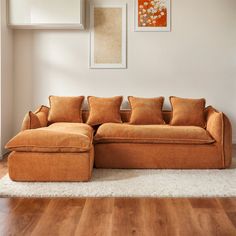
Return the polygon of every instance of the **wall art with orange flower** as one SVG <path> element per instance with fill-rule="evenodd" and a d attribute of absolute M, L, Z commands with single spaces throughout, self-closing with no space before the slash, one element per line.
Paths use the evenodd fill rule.
<path fill-rule="evenodd" d="M 135 31 L 170 31 L 170 0 L 135 0 Z"/>

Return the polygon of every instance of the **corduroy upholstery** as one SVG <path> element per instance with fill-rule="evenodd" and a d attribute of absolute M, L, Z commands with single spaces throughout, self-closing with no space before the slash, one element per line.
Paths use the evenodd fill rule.
<path fill-rule="evenodd" d="M 128 98 L 131 108 L 131 115 L 129 123 L 132 124 L 142 125 L 155 124 L 165 124 L 162 114 L 162 110 L 164 99 L 164 97 L 148 98 L 144 98 L 129 96 Z"/>
<path fill-rule="evenodd" d="M 38 144 L 41 149 L 33 148 L 20 149 L 11 141 L 5 146 L 13 150 L 9 157 L 9 174 L 12 179 L 16 181 L 87 181 L 91 176 L 94 160 L 95 158 L 95 167 L 100 168 L 169 168 L 188 169 L 197 168 L 201 169 L 216 168 L 227 168 L 231 165 L 232 155 L 232 132 L 230 122 L 226 115 L 210 106 L 204 110 L 206 128 L 186 126 L 169 126 L 172 115 L 172 111 L 163 111 L 162 115 L 166 125 L 134 125 L 128 124 L 131 114 L 131 110 L 121 110 L 120 115 L 121 119 L 124 124 L 104 124 L 99 127 L 93 139 L 93 130 L 88 124 L 68 123 L 55 123 L 44 128 L 29 129 L 22 132 L 18 135 L 29 133 L 29 138 L 22 137 L 21 142 L 32 142 L 40 140 Z M 45 140 L 36 137 L 43 129 L 47 133 L 54 132 L 53 137 L 45 136 Z M 83 122 L 86 123 L 89 115 L 89 111 L 82 111 Z M 49 108 L 45 107 L 42 115 L 47 117 Z M 47 143 L 51 145 L 44 149 L 42 144 Z M 76 149 L 71 149 L 71 142 L 76 145 Z M 59 147 L 60 141 L 66 149 Z M 43 120 L 42 118 L 38 118 L 41 125 Z M 60 136 L 64 132 L 65 136 L 62 135 L 59 139 L 54 137 Z M 56 150 L 52 147 L 56 144 Z"/>
<path fill-rule="evenodd" d="M 38 118 L 40 123 L 41 127 L 46 127 L 48 125 L 48 121 L 49 107 L 43 105 L 39 107 L 34 113 Z"/>
<path fill-rule="evenodd" d="M 211 106 L 210 106 L 206 108 L 206 114 L 207 126 L 206 128 L 211 135 L 216 141 L 217 148 L 218 148 L 221 153 L 222 159 L 222 164 L 225 168 L 230 167 L 232 160 L 232 129 L 231 124 L 228 118 L 224 113 L 220 112 L 219 112 Z"/>
<path fill-rule="evenodd" d="M 95 144 L 95 167 L 100 168 L 178 168 L 182 169 L 197 168 L 203 169 L 214 168 L 226 168 L 230 167 L 232 159 L 232 130 L 230 122 L 226 115 L 210 106 L 205 109 L 204 113 L 206 124 L 206 132 L 216 141 L 213 143 L 199 145 L 193 144 L 166 144 L 160 143 L 156 144 L 144 143 L 117 142 L 99 142 Z M 164 111 L 162 115 L 167 125 L 170 121 L 173 113 L 169 111 Z M 127 122 L 130 116 L 130 111 L 121 111 L 121 116 L 124 122 Z"/>
<path fill-rule="evenodd" d="M 205 128 L 205 119 L 204 114 L 205 104 L 205 100 L 204 98 L 198 99 L 182 98 L 171 96 L 170 101 L 172 108 L 173 113 L 172 114 L 172 118 L 170 122 L 171 125 L 189 126 L 190 125 L 199 126 Z"/>
<path fill-rule="evenodd" d="M 88 124 L 94 126 L 109 122 L 117 123 L 121 123 L 120 108 L 123 98 L 122 96 L 118 96 L 107 98 L 103 98 L 99 97 L 89 96 L 88 99 L 89 109 L 90 107 L 88 118 L 86 122 Z"/>
<path fill-rule="evenodd" d="M 94 152 L 93 147 L 87 152 L 75 153 L 60 153 L 62 152 L 54 153 L 26 152 L 16 152 L 14 151 L 9 155 L 8 160 L 9 175 L 12 180 L 17 181 L 26 181 L 45 182 L 43 181 L 51 182 L 56 181 L 60 182 L 71 181 L 88 181 L 91 177 L 94 161 Z"/>
<path fill-rule="evenodd" d="M 153 168 L 180 169 L 198 169 L 225 168 L 222 157 L 220 151 L 215 144 L 206 144 L 202 145 L 188 144 L 166 144 L 134 143 L 99 143 L 95 145 L 95 167 L 98 168 L 145 168 Z"/>
<path fill-rule="evenodd" d="M 33 129 L 42 127 L 46 127 L 48 123 L 48 116 L 49 108 L 45 106 L 42 105 L 34 112 L 29 111 L 25 116 L 22 123 L 21 129 L 22 131 L 28 129 Z"/>
<path fill-rule="evenodd" d="M 81 110 L 84 98 L 84 96 L 65 97 L 59 96 L 49 96 L 50 107 L 49 111 L 48 120 L 50 123 L 61 122 L 77 122 L 81 123 L 82 121 L 82 112 Z"/>
<path fill-rule="evenodd" d="M 25 130 L 19 133 L 14 137 L 10 140 L 6 146 L 7 149 L 15 151 L 28 152 L 64 152 L 68 153 L 73 152 L 84 152 L 90 150 L 92 145 L 93 135 L 93 130 L 90 125 L 79 123 L 72 123 L 58 122 L 52 124 L 47 127 L 35 129 L 31 129 Z"/>
<path fill-rule="evenodd" d="M 208 144 L 216 142 L 208 133 L 206 130 L 200 127 L 192 126 L 181 126 L 159 125 L 136 125 L 124 124 L 106 123 L 99 127 L 94 138 L 95 143 L 149 143 L 153 144 L 164 143 L 192 144 Z"/>

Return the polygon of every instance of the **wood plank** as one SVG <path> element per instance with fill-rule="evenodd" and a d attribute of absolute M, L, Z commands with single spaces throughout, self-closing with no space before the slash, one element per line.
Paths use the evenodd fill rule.
<path fill-rule="evenodd" d="M 226 213 L 231 222 L 234 226 L 235 229 L 236 227 L 236 212 L 228 212 Z"/>
<path fill-rule="evenodd" d="M 40 199 L 40 201 L 37 199 L 5 199 L 6 204 L 4 208 L 9 207 L 8 211 L 1 215 L 2 220 L 4 220 L 1 225 L 0 230 L 0 235 L 30 235 L 30 234 L 32 230 L 36 225 L 40 217 L 43 213 L 44 209 L 47 205 L 49 201 L 50 200 L 44 199 Z M 0 201 L 2 202 L 1 205 L 3 205 L 3 200 L 1 199 Z"/>
<path fill-rule="evenodd" d="M 5 233 L 7 233 L 9 226 L 10 223 L 11 225 L 12 220 L 9 216 L 11 215 L 12 211 L 14 211 L 15 207 L 19 204 L 19 200 L 15 199 L 4 198 L 0 198 L 0 235 L 8 235 Z"/>
<path fill-rule="evenodd" d="M 180 235 L 236 235 L 236 213 L 224 208 L 220 206 L 212 207 L 218 199 L 212 198 L 207 200 L 214 203 L 207 207 L 203 208 L 201 199 L 194 199 L 194 208 L 191 203 L 192 199 L 169 199 L 147 198 L 92 198 L 80 199 L 0 199 L 0 235 L 106 235 Z M 200 207 L 195 206 L 198 200 L 200 203 Z M 233 197 L 231 201 L 236 201 Z"/>
<path fill-rule="evenodd" d="M 234 226 L 236 229 L 236 198 L 220 198 L 218 199 L 217 199 L 219 203 L 223 208 L 226 214 L 231 222 Z"/>
<path fill-rule="evenodd" d="M 198 221 L 202 228 L 207 230 L 208 235 L 236 235 L 236 230 L 235 228 L 224 209 L 217 198 L 209 199 L 203 199 L 199 198 L 201 199 L 192 199 L 188 200 L 192 203 L 194 209 L 194 213 L 197 217 L 195 221 L 196 222 Z"/>
<path fill-rule="evenodd" d="M 218 200 L 219 202 L 226 212 L 236 212 L 236 198 L 218 198 Z"/>
<path fill-rule="evenodd" d="M 144 199 L 138 198 L 132 199 L 134 198 L 116 198 L 114 201 L 114 209 L 112 217 L 112 228 L 111 235 L 116 235 L 114 236 L 123 235 L 144 235 L 144 231 L 145 231 L 144 227 L 145 219 L 144 214 L 145 214 L 143 206 L 144 202 Z M 150 235 L 149 232 L 149 229 L 146 233 Z"/>
<path fill-rule="evenodd" d="M 48 205 L 43 214 L 38 221 L 34 229 L 32 229 L 31 235 L 45 235 L 43 236 L 50 235 L 74 235 L 77 226 L 79 222 L 82 211 L 86 200 L 84 199 L 69 199 L 51 199 Z"/>
<path fill-rule="evenodd" d="M 173 198 L 168 201 L 167 206 L 167 210 L 169 218 L 169 223 L 172 227 L 168 230 L 168 235 L 179 235 L 183 236 L 192 235 L 206 235 L 206 231 L 204 233 L 200 226 L 196 220 L 193 209 L 188 199 L 183 199 Z"/>
<path fill-rule="evenodd" d="M 75 232 L 75 235 L 93 235 L 100 236 L 111 235 L 112 218 L 112 214 L 114 202 L 114 198 L 87 198 L 81 217 L 80 221 Z"/>

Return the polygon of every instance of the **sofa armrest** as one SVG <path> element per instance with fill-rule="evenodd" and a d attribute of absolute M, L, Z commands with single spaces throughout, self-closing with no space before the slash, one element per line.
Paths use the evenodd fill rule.
<path fill-rule="evenodd" d="M 227 116 L 223 113 L 218 111 L 211 106 L 210 106 L 205 109 L 206 114 L 206 129 L 215 140 L 218 147 L 222 154 L 222 163 L 225 168 L 230 166 L 232 161 L 232 129 L 231 124 Z"/>
<path fill-rule="evenodd" d="M 48 123 L 48 117 L 49 109 L 47 106 L 41 105 L 35 112 L 31 112 L 31 111 L 26 114 L 22 123 L 21 129 L 22 131 L 28 129 L 33 129 L 42 127 L 46 127 Z"/>

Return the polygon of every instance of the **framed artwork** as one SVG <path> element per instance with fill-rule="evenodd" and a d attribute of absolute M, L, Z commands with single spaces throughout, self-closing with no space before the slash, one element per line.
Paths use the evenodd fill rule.
<path fill-rule="evenodd" d="M 106 2 L 107 3 L 100 3 L 92 2 L 90 5 L 90 68 L 126 68 L 126 4 L 118 4 Z"/>
<path fill-rule="evenodd" d="M 134 0 L 135 2 L 135 31 L 170 31 L 170 0 Z"/>

